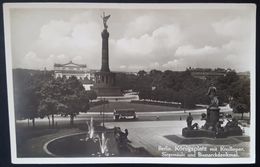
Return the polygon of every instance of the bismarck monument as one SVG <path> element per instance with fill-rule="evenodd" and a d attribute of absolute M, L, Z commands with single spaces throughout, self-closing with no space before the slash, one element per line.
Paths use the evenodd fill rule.
<path fill-rule="evenodd" d="M 109 33 L 107 30 L 108 26 L 107 25 L 107 20 L 109 19 L 110 15 L 106 16 L 104 12 L 102 18 L 103 19 L 104 29 L 101 34 L 102 38 L 102 64 L 100 72 L 97 72 L 95 75 L 95 81 L 96 81 L 93 87 L 92 88 L 97 94 L 97 96 L 122 96 L 121 90 L 120 88 L 116 86 L 116 78 L 115 80 L 116 74 L 112 72 L 110 72 L 109 65 Z"/>
<path fill-rule="evenodd" d="M 207 114 L 203 113 L 202 116 L 202 120 L 206 120 L 205 124 L 199 129 L 198 124 L 196 123 L 192 124 L 193 119 L 190 113 L 186 120 L 187 124 L 187 127 L 183 128 L 182 131 L 182 136 L 187 137 L 206 137 L 221 138 L 231 136 L 242 136 L 243 134 L 242 130 L 239 126 L 237 120 L 233 118 L 231 121 L 229 119 L 225 126 L 222 126 L 223 122 L 223 121 L 220 120 L 220 114 L 219 101 L 217 97 L 217 91 L 216 87 L 212 83 L 208 90 L 207 94 L 210 100 L 210 104 L 207 109 Z"/>

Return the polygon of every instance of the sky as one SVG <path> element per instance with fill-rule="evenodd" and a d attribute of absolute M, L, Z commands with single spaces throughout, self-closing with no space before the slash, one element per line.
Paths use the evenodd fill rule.
<path fill-rule="evenodd" d="M 175 8 L 173 4 L 173 8 L 143 8 L 125 8 L 127 7 L 115 8 L 111 7 L 103 8 L 73 8 L 73 6 L 64 8 L 14 8 L 10 9 L 10 22 L 11 44 L 13 68 L 43 69 L 45 66 L 48 70 L 52 70 L 54 63 L 66 63 L 70 61 L 81 64 L 86 64 L 89 69 L 101 69 L 101 47 L 102 42 L 101 33 L 103 29 L 103 25 L 101 15 L 103 11 L 112 16 L 108 19 L 109 43 L 109 58 L 110 70 L 115 71 L 120 71 L 135 72 L 141 70 L 184 70 L 188 67 L 197 68 L 230 68 L 239 71 L 249 71 L 251 67 L 254 63 L 251 58 L 255 56 L 255 8 L 251 5 L 240 5 L 236 6 L 228 5 L 216 8 L 213 4 L 205 6 L 201 5 Z"/>

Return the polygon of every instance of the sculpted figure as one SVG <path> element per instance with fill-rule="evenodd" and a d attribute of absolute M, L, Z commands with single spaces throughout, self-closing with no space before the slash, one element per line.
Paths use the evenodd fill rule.
<path fill-rule="evenodd" d="M 209 107 L 218 107 L 219 103 L 219 101 L 216 95 L 217 91 L 217 90 L 213 83 L 212 82 L 210 87 L 209 87 L 207 95 L 208 95 L 210 99 L 210 103 Z"/>
<path fill-rule="evenodd" d="M 198 124 L 196 123 L 192 124 L 193 118 L 191 114 L 190 112 L 186 120 L 188 129 L 193 130 L 194 128 L 198 129 Z"/>
<path fill-rule="evenodd" d="M 212 97 L 216 96 L 216 92 L 217 92 L 216 88 L 213 83 L 211 83 L 209 88 L 208 91 L 207 95 L 211 98 L 214 98 Z"/>
<path fill-rule="evenodd" d="M 191 128 L 192 123 L 193 119 L 193 116 L 192 118 L 191 114 L 190 112 L 186 120 L 187 124 L 187 127 L 190 128 Z"/>
<path fill-rule="evenodd" d="M 103 19 L 104 28 L 107 29 L 108 28 L 107 23 L 107 21 L 111 15 L 107 15 L 106 17 L 105 12 L 103 12 L 103 16 L 100 17 Z"/>

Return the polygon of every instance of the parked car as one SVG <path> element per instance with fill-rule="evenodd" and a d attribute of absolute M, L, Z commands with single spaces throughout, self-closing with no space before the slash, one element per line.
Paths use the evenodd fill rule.
<path fill-rule="evenodd" d="M 136 119 L 137 117 L 134 109 L 114 109 L 114 117 L 113 115 L 114 120 L 127 119 Z"/>

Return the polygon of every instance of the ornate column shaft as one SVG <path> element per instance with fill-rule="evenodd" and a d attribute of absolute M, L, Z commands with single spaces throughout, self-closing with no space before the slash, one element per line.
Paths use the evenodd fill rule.
<path fill-rule="evenodd" d="M 102 33 L 101 32 L 102 40 L 102 62 L 101 71 L 104 72 L 110 72 L 109 65 L 109 49 L 108 45 L 109 33 L 107 30 L 108 29 L 104 29 Z"/>

